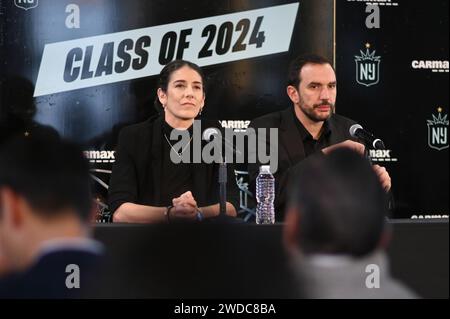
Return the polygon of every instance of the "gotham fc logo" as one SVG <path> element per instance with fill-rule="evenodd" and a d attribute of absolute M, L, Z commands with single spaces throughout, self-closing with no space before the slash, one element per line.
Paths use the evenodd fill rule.
<path fill-rule="evenodd" d="M 366 53 L 360 50 L 361 56 L 355 56 L 356 70 L 356 80 L 358 84 L 368 87 L 375 85 L 379 82 L 381 56 L 375 56 L 376 51 L 375 50 L 371 52 L 370 49 L 371 46 L 368 42 L 366 45 Z"/>
<path fill-rule="evenodd" d="M 435 149 L 439 151 L 449 148 L 448 136 L 448 132 L 449 122 L 447 118 L 447 114 L 443 116 L 442 115 L 443 108 L 438 108 L 438 115 L 432 114 L 432 120 L 427 120 L 428 132 L 428 143 L 431 149 Z"/>
<path fill-rule="evenodd" d="M 14 4 L 18 7 L 22 9 L 27 10 L 35 8 L 38 6 L 38 0 L 14 0 Z"/>

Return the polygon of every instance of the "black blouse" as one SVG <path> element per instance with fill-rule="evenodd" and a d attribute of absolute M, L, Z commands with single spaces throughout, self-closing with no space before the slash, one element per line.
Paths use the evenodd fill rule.
<path fill-rule="evenodd" d="M 173 163 L 170 157 L 172 152 L 173 155 L 178 154 L 172 147 L 181 140 L 181 136 L 179 139 L 171 140 L 170 138 L 173 128 L 169 126 L 166 122 L 163 122 L 163 130 L 162 143 L 163 145 L 161 155 L 162 159 L 161 176 L 161 202 L 163 206 L 168 206 L 172 204 L 172 199 L 178 197 L 182 194 L 192 189 L 192 164 L 182 162 L 177 164 Z M 185 146 L 182 146 L 180 151 L 192 154 L 192 144 L 190 140 Z M 190 134 L 192 134 L 192 126 L 189 130 Z M 196 198 L 195 194 L 192 195 Z"/>
<path fill-rule="evenodd" d="M 108 198 L 110 211 L 114 213 L 123 203 L 129 202 L 137 204 L 161 207 L 171 205 L 173 197 L 177 197 L 186 191 L 191 190 L 199 208 L 219 203 L 218 164 L 186 163 L 174 164 L 170 159 L 171 147 L 165 138 L 165 133 L 173 146 L 177 141 L 170 141 L 170 129 L 161 116 L 156 116 L 144 122 L 126 127 L 121 130 L 115 156 L 116 160 L 114 164 L 109 186 L 109 194 Z M 239 205 L 238 189 L 235 181 L 233 165 L 228 164 L 227 201 L 233 204 L 238 211 Z M 209 127 L 218 127 L 217 121 L 213 122 L 202 120 L 202 131 Z M 192 157 L 192 144 L 190 146 Z"/>

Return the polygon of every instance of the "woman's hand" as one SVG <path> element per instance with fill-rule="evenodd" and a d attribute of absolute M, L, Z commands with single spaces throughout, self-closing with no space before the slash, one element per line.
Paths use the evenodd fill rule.
<path fill-rule="evenodd" d="M 170 210 L 170 218 L 176 220 L 174 219 L 183 220 L 196 220 L 198 211 L 197 203 L 192 195 L 193 194 L 189 191 L 172 200 L 173 207 Z"/>

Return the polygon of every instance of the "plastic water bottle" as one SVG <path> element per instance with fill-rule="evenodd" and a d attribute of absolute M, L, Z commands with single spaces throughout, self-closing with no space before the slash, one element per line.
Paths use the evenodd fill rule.
<path fill-rule="evenodd" d="M 275 221 L 274 203 L 275 195 L 275 180 L 274 176 L 270 173 L 270 166 L 261 166 L 259 173 L 256 180 L 256 196 L 257 200 L 256 215 L 256 224 L 273 224 Z"/>

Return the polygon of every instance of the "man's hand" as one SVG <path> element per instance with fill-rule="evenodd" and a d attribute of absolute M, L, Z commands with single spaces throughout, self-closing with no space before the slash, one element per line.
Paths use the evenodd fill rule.
<path fill-rule="evenodd" d="M 336 144 L 330 146 L 321 150 L 326 155 L 327 155 L 333 151 L 340 148 L 348 148 L 354 151 L 363 156 L 365 151 L 365 147 L 363 144 L 350 140 L 346 140 L 346 141 Z"/>
<path fill-rule="evenodd" d="M 391 189 L 391 180 L 390 176 L 385 167 L 383 167 L 378 165 L 374 165 L 372 166 L 379 179 L 380 182 L 384 190 L 387 192 Z"/>
<path fill-rule="evenodd" d="M 365 147 L 363 144 L 350 140 L 346 140 L 346 141 L 333 145 L 323 149 L 322 152 L 326 155 L 337 149 L 342 148 L 348 148 L 354 151 L 363 156 L 365 151 Z M 378 165 L 373 165 L 373 168 L 378 177 L 383 188 L 387 193 L 391 188 L 391 179 L 389 174 L 385 168 Z"/>

